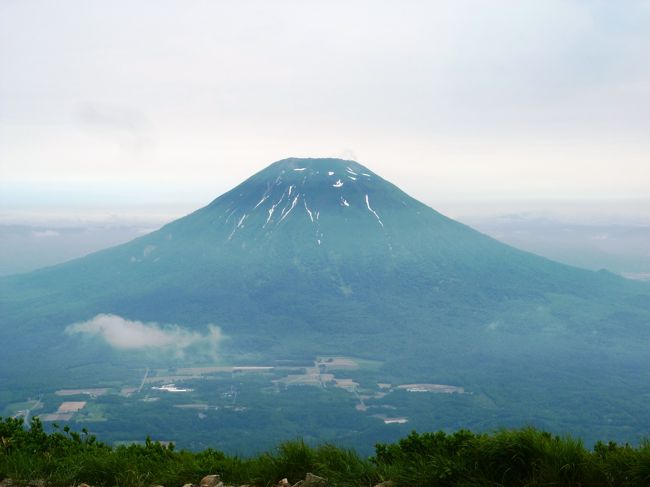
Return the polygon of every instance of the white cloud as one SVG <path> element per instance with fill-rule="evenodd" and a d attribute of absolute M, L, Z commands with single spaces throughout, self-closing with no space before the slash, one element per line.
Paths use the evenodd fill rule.
<path fill-rule="evenodd" d="M 172 351 L 178 356 L 182 356 L 190 349 L 213 355 L 223 338 L 221 331 L 217 326 L 209 325 L 205 334 L 189 330 L 178 325 L 161 325 L 155 322 L 145 322 L 126 319 L 117 315 L 109 314 L 99 314 L 87 321 L 78 322 L 68 326 L 65 331 L 68 335 L 77 334 L 95 336 L 99 337 L 112 347 L 121 350 L 144 351 Z"/>

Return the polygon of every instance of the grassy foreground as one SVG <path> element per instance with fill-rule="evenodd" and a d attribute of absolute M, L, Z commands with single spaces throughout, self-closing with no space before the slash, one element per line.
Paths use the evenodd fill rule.
<path fill-rule="evenodd" d="M 73 486 L 83 482 L 96 486 L 147 486 L 159 484 L 169 487 L 198 482 L 205 474 L 219 473 L 227 485 L 249 484 L 270 487 L 286 476 L 292 483 L 304 478 L 307 471 L 326 478 L 334 486 L 372 486 L 384 480 L 393 480 L 397 486 L 417 487 L 422 486 L 650 486 L 650 441 L 637 446 L 597 443 L 593 450 L 586 449 L 579 440 L 555 436 L 530 428 L 500 431 L 492 434 L 477 434 L 462 430 L 453 434 L 437 433 L 414 433 L 394 444 L 378 444 L 372 458 L 360 458 L 355 452 L 330 445 L 311 447 L 299 440 L 280 444 L 275 450 L 252 458 L 240 458 L 209 449 L 201 452 L 179 451 L 149 440 L 143 445 L 111 447 L 99 442 L 85 431 L 78 433 L 66 428 L 50 434 L 46 433 L 37 417 L 32 420 L 29 428 L 24 428 L 21 419 L 0 419 L 0 479 L 10 478 L 18 482 L 40 479 L 53 486 Z"/>

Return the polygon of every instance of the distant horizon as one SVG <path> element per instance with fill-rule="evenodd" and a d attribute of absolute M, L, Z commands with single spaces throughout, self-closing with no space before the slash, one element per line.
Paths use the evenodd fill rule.
<path fill-rule="evenodd" d="M 555 198 L 541 199 L 443 200 L 431 196 L 420 200 L 443 214 L 513 246 L 565 263 L 595 270 L 605 268 L 631 278 L 650 279 L 650 257 L 645 249 L 650 238 L 650 198 L 568 199 Z M 228 190 L 211 197 L 206 189 L 203 196 L 196 191 L 179 193 L 189 196 L 185 200 L 178 198 L 179 192 L 155 193 L 149 201 L 142 201 L 142 192 L 120 193 L 79 192 L 75 200 L 69 200 L 67 192 L 39 193 L 39 203 L 6 204 L 11 199 L 0 195 L 0 276 L 33 270 L 44 266 L 56 264 L 125 242 L 155 230 L 202 207 Z"/>
<path fill-rule="evenodd" d="M 0 275 L 29 271 L 47 265 L 57 264 L 99 250 L 123 243 L 155 230 L 204 206 L 241 183 L 265 166 L 243 176 L 238 182 L 226 177 L 213 187 L 210 182 L 187 182 L 145 184 L 83 183 L 10 185 L 0 193 Z M 650 197 L 616 196 L 554 195 L 548 196 L 514 194 L 470 195 L 435 194 L 422 188 L 425 184 L 416 185 L 422 195 L 413 190 L 414 180 L 388 180 L 410 195 L 444 215 L 469 225 L 504 242 L 565 263 L 595 269 L 606 268 L 628 275 L 645 277 L 650 270 L 650 260 L 645 257 L 637 236 L 626 237 L 625 229 L 650 229 Z M 548 238 L 549 224 L 560 237 Z M 602 239 L 603 235 L 610 236 L 608 241 L 594 242 Z"/>
<path fill-rule="evenodd" d="M 42 220 L 76 218 L 85 215 L 92 219 L 104 214 L 135 218 L 175 218 L 204 206 L 244 181 L 253 172 L 237 182 L 221 181 L 213 187 L 209 182 L 184 182 L 159 184 L 152 186 L 133 184 L 125 185 L 74 183 L 58 185 L 32 183 L 7 185 L 0 182 L 0 222 L 14 220 L 22 214 L 27 222 L 41 213 Z M 544 196 L 537 194 L 437 194 L 420 187 L 410 188 L 411 181 L 403 183 L 387 179 L 408 194 L 436 210 L 452 218 L 483 216 L 494 216 L 524 212 L 554 215 L 576 223 L 583 219 L 585 223 L 596 221 L 614 223 L 618 219 L 627 222 L 637 219 L 639 224 L 650 224 L 650 194 L 612 195 L 557 194 Z"/>

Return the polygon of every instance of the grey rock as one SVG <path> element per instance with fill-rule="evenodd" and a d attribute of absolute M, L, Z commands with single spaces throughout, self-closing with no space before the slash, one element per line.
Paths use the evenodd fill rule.
<path fill-rule="evenodd" d="M 307 473 L 304 481 L 301 485 L 301 487 L 327 487 L 328 483 L 326 479 L 315 475 L 310 473 Z"/>
<path fill-rule="evenodd" d="M 216 474 L 211 474 L 213 475 L 208 475 L 204 477 L 201 481 L 199 485 L 199 487 L 223 487 L 223 483 L 221 482 L 220 475 Z"/>

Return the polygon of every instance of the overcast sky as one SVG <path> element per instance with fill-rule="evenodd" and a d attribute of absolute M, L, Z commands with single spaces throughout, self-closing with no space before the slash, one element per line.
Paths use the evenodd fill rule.
<path fill-rule="evenodd" d="M 0 180 L 1 204 L 119 201 L 126 204 L 157 201 L 205 203 L 269 163 L 290 156 L 334 156 L 353 158 L 435 207 L 437 201 L 504 198 L 615 198 L 648 196 L 650 185 L 650 1 L 525 0 L 371 1 L 260 1 L 64 0 L 56 1 L 0 0 Z"/>

